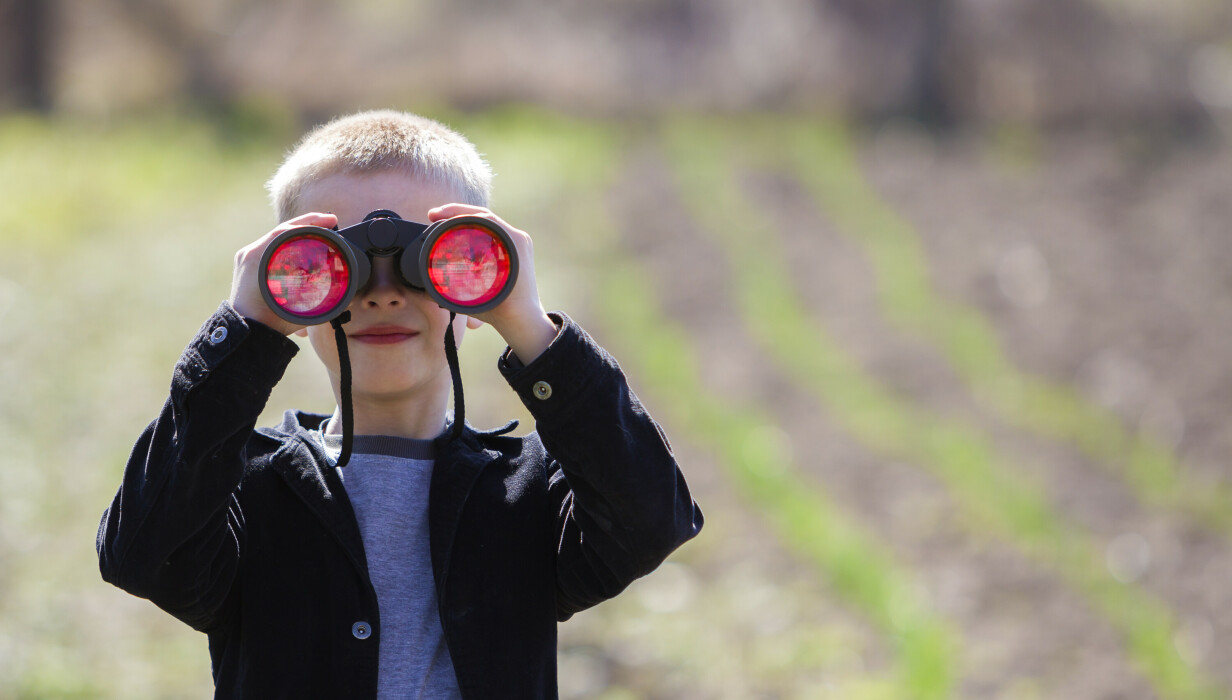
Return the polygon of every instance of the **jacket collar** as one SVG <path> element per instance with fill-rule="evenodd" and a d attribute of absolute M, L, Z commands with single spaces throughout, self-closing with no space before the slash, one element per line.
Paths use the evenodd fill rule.
<path fill-rule="evenodd" d="M 271 466 L 335 537 L 359 570 L 367 574 L 366 558 L 355 514 L 340 478 L 330 464 L 321 444 L 309 434 L 329 416 L 315 413 L 287 411 L 277 429 L 261 429 L 262 434 L 280 441 L 283 445 L 272 457 Z M 483 447 L 479 438 L 504 434 L 514 429 L 518 422 L 512 421 L 503 427 L 492 431 L 477 432 L 467 423 L 457 439 L 449 440 L 450 426 L 436 441 L 437 455 L 430 484 L 429 509 L 430 552 L 438 592 L 443 592 L 457 526 L 468 497 L 484 468 L 496 458 L 498 454 Z"/>
<path fill-rule="evenodd" d="M 320 443 L 310 435 L 310 431 L 318 427 L 328 416 L 306 412 L 286 411 L 281 424 L 275 429 L 262 429 L 262 434 L 279 439 L 283 446 L 271 457 L 271 467 L 303 501 L 308 509 L 314 513 L 337 540 L 359 571 L 367 572 L 366 558 L 356 518 L 353 509 L 340 478 L 329 462 Z"/>
<path fill-rule="evenodd" d="M 494 460 L 495 454 L 487 451 L 480 445 L 477 434 L 467 424 L 455 440 L 448 437 L 452 431 L 450 425 L 436 443 L 437 456 L 432 475 L 429 500 L 429 519 L 430 547 L 434 576 L 439 598 L 443 598 L 456 530 L 468 497 L 485 466 Z"/>

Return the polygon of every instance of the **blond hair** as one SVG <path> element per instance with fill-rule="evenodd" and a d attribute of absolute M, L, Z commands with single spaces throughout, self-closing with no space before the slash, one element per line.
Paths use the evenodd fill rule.
<path fill-rule="evenodd" d="M 288 154 L 266 186 L 279 220 L 284 221 L 302 212 L 297 211 L 301 195 L 309 184 L 332 175 L 369 173 L 385 170 L 400 170 L 427 183 L 447 187 L 458 195 L 458 202 L 487 207 L 490 196 L 492 173 L 488 164 L 465 137 L 439 122 L 414 114 L 390 110 L 377 110 L 357 113 L 335 119 L 308 132 Z"/>

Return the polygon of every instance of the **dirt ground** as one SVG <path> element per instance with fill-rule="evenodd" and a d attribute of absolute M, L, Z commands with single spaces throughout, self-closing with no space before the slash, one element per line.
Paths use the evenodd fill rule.
<path fill-rule="evenodd" d="M 1145 431 L 1174 449 L 1184 479 L 1201 484 L 1226 484 L 1231 480 L 1227 460 L 1232 453 L 1232 379 L 1226 343 L 1232 332 L 1232 158 L 1202 144 L 1155 150 L 1129 140 L 1070 135 L 1043 144 L 1037 165 L 1019 171 L 998 166 L 969 143 L 943 150 L 889 136 L 870 143 L 865 161 L 870 180 L 897 209 L 915 225 L 927 249 L 936 288 L 979 309 L 993 322 L 1013 363 L 1033 374 L 1076 387 L 1083 396 L 1117 414 L 1128 429 Z M 1181 626 L 1176 641 L 1177 650 L 1227 687 L 1232 687 L 1232 616 L 1229 604 L 1232 576 L 1232 544 L 1227 537 L 1203 528 L 1188 514 L 1145 508 L 1114 475 L 1121 465 L 1096 465 L 1072 448 L 1007 430 L 975 412 L 1015 462 L 1037 470 L 1061 514 L 1107 543 L 1110 568 L 1127 549 L 1136 553 L 1137 569 L 1130 578 L 1172 608 Z M 1039 291 L 1021 291 L 1029 267 L 1043 282 Z M 920 392 L 919 401 L 946 401 L 943 387 Z"/>
<path fill-rule="evenodd" d="M 1064 135 L 1044 139 L 1025 163 L 1005 159 L 980 138 L 940 142 L 911 133 L 891 129 L 866 135 L 859 146 L 865 176 L 887 204 L 914 227 L 925 248 L 935 293 L 978 310 L 991 322 L 1009 358 L 1022 372 L 1075 388 L 1084 399 L 1115 413 L 1129 432 L 1144 431 L 1174 450 L 1186 481 L 1229 484 L 1228 458 L 1232 453 L 1232 380 L 1225 346 L 1232 330 L 1232 156 L 1204 145 L 1149 148 L 1134 139 Z M 667 315 L 694 335 L 707 385 L 727 396 L 766 407 L 786 433 L 799 466 L 883 542 L 914 573 L 933 605 L 963 635 L 961 697 L 1153 698 L 1156 692 L 1128 656 L 1125 637 L 1056 571 L 962 522 L 950 493 L 917 465 L 886 459 L 853 439 L 819 403 L 775 366 L 743 329 L 723 256 L 678 203 L 662 154 L 651 148 L 631 156 L 615 210 L 655 215 L 623 222 L 627 246 L 653 271 Z M 1012 427 L 973 396 L 938 349 L 887 321 L 868 260 L 800 184 L 787 175 L 760 173 L 744 183 L 792 250 L 790 278 L 819 321 L 870 372 L 906 402 L 977 427 L 1011 467 L 1039 481 L 1059 516 L 1104 546 L 1109 574 L 1136 585 L 1169 607 L 1178 626 L 1173 645 L 1184 660 L 1228 689 L 1232 685 L 1232 540 L 1187 514 L 1144 504 L 1126 485 L 1117 464 L 1100 464 L 1075 447 Z M 710 526 L 726 534 L 747 533 L 734 544 L 774 578 L 795 576 L 807 588 L 816 576 L 748 533 L 757 529 L 728 523 Z M 692 472 L 702 498 L 716 498 L 757 521 L 724 486 L 711 460 L 701 451 Z M 885 648 L 865 630 L 857 635 L 867 668 L 884 656 Z M 713 551 L 701 549 L 687 561 L 694 572 L 719 571 Z M 791 679 L 765 683 L 752 697 L 790 697 Z M 587 642 L 588 634 L 565 631 L 565 657 Z M 812 614 L 824 620 L 840 605 L 820 591 L 825 601 Z M 695 690 L 694 697 L 740 697 L 739 693 Z"/>

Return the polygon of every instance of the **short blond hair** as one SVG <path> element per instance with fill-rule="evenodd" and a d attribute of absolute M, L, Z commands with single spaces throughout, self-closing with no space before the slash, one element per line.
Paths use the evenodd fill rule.
<path fill-rule="evenodd" d="M 369 173 L 385 170 L 400 170 L 425 182 L 449 188 L 459 197 L 458 202 L 486 207 L 490 198 L 492 175 L 491 168 L 468 139 L 439 122 L 411 113 L 389 110 L 379 110 L 355 113 L 335 119 L 309 131 L 289 153 L 266 185 L 279 220 L 284 221 L 296 216 L 301 195 L 309 184 L 332 175 Z"/>

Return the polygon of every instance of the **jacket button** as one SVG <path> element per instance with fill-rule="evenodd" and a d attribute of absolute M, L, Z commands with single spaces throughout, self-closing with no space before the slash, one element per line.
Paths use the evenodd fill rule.
<path fill-rule="evenodd" d="M 532 387 L 533 395 L 540 400 L 545 400 L 551 397 L 552 391 L 550 384 L 545 381 L 537 381 Z"/>
<path fill-rule="evenodd" d="M 221 326 L 216 328 L 215 328 L 209 337 L 209 341 L 213 344 L 221 343 L 227 336 L 228 332 L 226 327 Z"/>
<path fill-rule="evenodd" d="M 351 630 L 354 637 L 361 640 L 369 638 L 371 635 L 371 629 L 367 622 L 362 621 L 354 623 Z"/>

